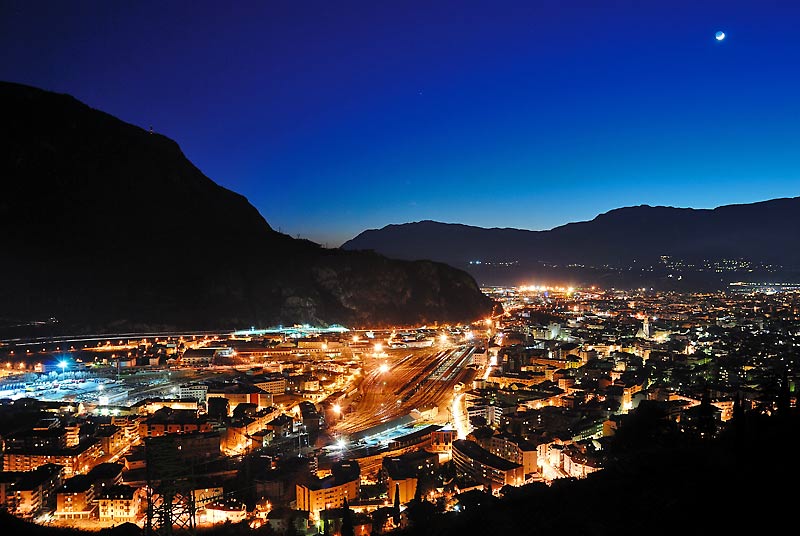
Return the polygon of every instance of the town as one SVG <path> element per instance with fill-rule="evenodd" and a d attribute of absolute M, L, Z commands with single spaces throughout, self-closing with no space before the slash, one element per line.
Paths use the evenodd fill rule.
<path fill-rule="evenodd" d="M 228 522 L 270 527 L 279 533 L 340 534 L 345 523 L 351 523 L 355 534 L 384 533 L 414 523 L 409 506 L 425 503 L 437 512 L 458 512 L 472 490 L 501 495 L 511 487 L 586 476 L 605 467 L 605 440 L 614 436 L 625 416 L 645 405 L 657 406 L 687 435 L 709 440 L 722 432 L 739 410 L 772 414 L 783 404 L 796 406 L 800 309 L 796 287 L 773 284 L 768 288 L 736 285 L 728 292 L 690 294 L 538 285 L 481 289 L 503 306 L 496 314 L 469 325 L 400 326 L 390 329 L 355 329 L 296 325 L 218 333 L 201 332 L 49 337 L 0 341 L 0 433 L 3 451 L 0 502 L 11 513 L 36 523 L 93 530 L 129 523 L 153 529 L 160 526 L 201 527 Z"/>

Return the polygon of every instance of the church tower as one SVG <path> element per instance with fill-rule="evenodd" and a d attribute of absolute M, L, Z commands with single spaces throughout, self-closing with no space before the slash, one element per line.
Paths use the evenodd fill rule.
<path fill-rule="evenodd" d="M 645 316 L 642 326 L 636 333 L 636 338 L 640 338 L 649 339 L 652 337 L 652 327 L 649 321 L 649 316 Z"/>

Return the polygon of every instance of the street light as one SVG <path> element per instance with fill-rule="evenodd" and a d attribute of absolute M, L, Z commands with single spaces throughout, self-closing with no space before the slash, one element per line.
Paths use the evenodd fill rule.
<path fill-rule="evenodd" d="M 59 361 L 58 365 L 61 369 L 62 373 L 64 372 L 68 365 L 67 361 L 62 359 L 63 360 Z"/>

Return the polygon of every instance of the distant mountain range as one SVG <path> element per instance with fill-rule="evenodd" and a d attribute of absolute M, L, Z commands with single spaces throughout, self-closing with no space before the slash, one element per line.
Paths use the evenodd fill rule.
<path fill-rule="evenodd" d="M 187 160 L 175 142 L 91 108 L 69 96 L 0 81 L 0 106 L 5 134 L 0 155 L 0 327 L 55 318 L 63 329 L 80 332 L 90 330 L 220 329 L 300 323 L 340 323 L 350 326 L 469 321 L 486 315 L 494 307 L 469 274 L 441 263 L 396 261 L 377 254 L 330 249 L 274 231 L 247 199 L 214 183 Z"/>
<path fill-rule="evenodd" d="M 372 250 L 398 259 L 431 259 L 467 269 L 483 284 L 516 283 L 539 279 L 628 286 L 649 285 L 707 288 L 720 287 L 734 280 L 782 277 L 796 278 L 800 264 L 800 196 L 747 204 L 722 206 L 714 209 L 697 209 L 642 205 L 617 209 L 600 215 L 590 221 L 571 223 L 544 232 L 509 228 L 486 228 L 428 221 L 386 226 L 381 229 L 365 231 L 341 246 L 344 250 Z"/>

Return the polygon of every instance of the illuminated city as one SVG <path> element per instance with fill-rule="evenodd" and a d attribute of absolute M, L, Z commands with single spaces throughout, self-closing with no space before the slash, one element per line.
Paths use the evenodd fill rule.
<path fill-rule="evenodd" d="M 792 459 L 800 438 L 800 98 L 800 2 L 708 0 L 511 0 L 219 2 L 207 1 L 3 0 L 0 4 L 0 101 L 4 135 L 0 158 L 0 521 L 8 534 L 42 536 L 646 536 L 780 534 L 793 530 L 800 468 Z"/>
<path fill-rule="evenodd" d="M 29 424 L 4 435 L 4 475 L 37 475 L 40 494 L 19 496 L 8 504 L 14 513 L 45 524 L 97 529 L 126 521 L 145 526 L 148 483 L 145 446 L 151 437 L 177 440 L 192 468 L 196 526 L 232 521 L 263 525 L 274 509 L 307 511 L 309 527 L 347 502 L 359 522 L 374 524 L 376 512 L 390 512 L 398 489 L 401 515 L 405 504 L 421 494 L 444 512 L 460 510 L 459 494 L 479 488 L 501 496 L 507 487 L 584 477 L 605 467 L 605 447 L 626 414 L 643 405 L 661 408 L 684 435 L 717 436 L 729 426 L 737 407 L 765 414 L 778 412 L 783 379 L 790 406 L 796 406 L 797 359 L 800 342 L 800 296 L 797 292 L 685 294 L 528 285 L 482 289 L 503 305 L 503 313 L 465 325 L 353 330 L 340 326 L 245 329 L 227 333 L 181 333 L 2 341 L 0 355 L 5 362 L 0 393 L 4 423 L 30 418 Z M 105 480 L 122 498 L 118 500 L 102 489 Z M 396 522 L 389 513 L 381 530 L 390 530 Z M 246 464 L 253 486 L 240 480 Z M 22 479 L 5 485 L 26 485 Z"/>

